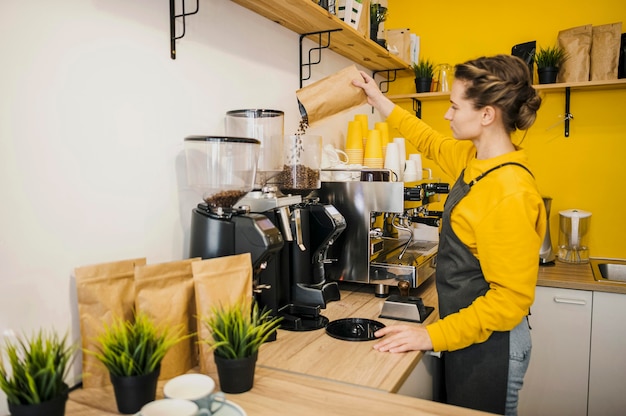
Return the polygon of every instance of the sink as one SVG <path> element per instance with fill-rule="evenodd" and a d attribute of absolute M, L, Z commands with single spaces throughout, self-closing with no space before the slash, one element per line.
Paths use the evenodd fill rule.
<path fill-rule="evenodd" d="M 622 259 L 598 258 L 591 258 L 590 263 L 594 279 L 601 282 L 614 282 L 626 284 L 626 260 Z"/>

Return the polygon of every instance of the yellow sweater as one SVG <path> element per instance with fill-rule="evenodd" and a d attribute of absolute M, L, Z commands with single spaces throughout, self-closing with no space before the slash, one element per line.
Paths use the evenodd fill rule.
<path fill-rule="evenodd" d="M 427 326 L 435 351 L 453 351 L 487 340 L 493 331 L 507 331 L 513 329 L 528 313 L 533 302 L 539 264 L 539 253 L 546 227 L 545 205 L 534 180 L 524 169 L 518 166 L 506 166 L 491 173 L 475 185 L 453 210 L 451 217 L 451 226 L 457 236 L 478 259 L 489 288 L 486 294 L 476 299 L 470 306 Z M 465 168 L 464 181 L 467 183 L 489 169 L 505 162 L 516 162 L 528 167 L 527 155 L 521 149 L 487 160 L 476 160 L 476 151 L 471 141 L 462 141 L 440 134 L 402 108 L 396 106 L 386 121 L 394 127 L 426 157 L 437 163 L 445 173 L 455 180 Z"/>

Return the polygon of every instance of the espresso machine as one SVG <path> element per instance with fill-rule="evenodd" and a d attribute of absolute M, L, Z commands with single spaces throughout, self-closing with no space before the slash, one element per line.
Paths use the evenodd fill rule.
<path fill-rule="evenodd" d="M 254 274 L 253 286 L 256 296 L 268 289 L 258 282 L 259 275 L 273 256 L 283 248 L 283 237 L 278 228 L 265 216 L 234 205 L 252 189 L 254 182 L 259 144 L 258 140 L 249 138 L 206 136 L 191 136 L 184 139 L 189 185 L 202 194 L 203 201 L 192 212 L 190 235 L 190 257 L 211 258 L 250 252 Z"/>
<path fill-rule="evenodd" d="M 434 227 L 439 225 L 442 212 L 429 209 L 431 203 L 439 201 L 440 195 L 449 193 L 449 185 L 445 183 L 433 182 L 420 183 L 412 187 L 405 187 L 403 182 L 397 182 L 386 180 L 367 180 L 375 177 L 386 178 L 394 175 L 366 175 L 362 172 L 360 181 L 333 181 L 323 182 L 318 192 L 321 201 L 331 204 L 345 216 L 347 225 L 345 230 L 330 249 L 328 255 L 338 260 L 328 265 L 327 276 L 330 280 L 359 282 L 375 285 L 375 295 L 381 297 L 388 296 L 390 286 L 397 287 L 399 282 L 407 281 L 410 288 L 416 288 L 435 273 L 438 240 L 419 240 L 414 237 L 414 224 L 424 224 Z"/>

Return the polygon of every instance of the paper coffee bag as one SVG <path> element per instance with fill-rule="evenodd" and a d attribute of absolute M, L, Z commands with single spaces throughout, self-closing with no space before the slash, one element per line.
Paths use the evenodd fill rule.
<path fill-rule="evenodd" d="M 560 69 L 557 80 L 559 82 L 580 82 L 589 80 L 590 66 L 590 54 L 592 39 L 592 24 L 561 30 L 558 35 L 558 45 L 565 50 L 566 56 L 565 60 Z"/>
<path fill-rule="evenodd" d="M 196 314 L 193 277 L 191 263 L 201 258 L 193 258 L 159 264 L 136 266 L 135 271 L 135 308 L 137 313 L 143 312 L 159 327 L 168 327 L 174 331 L 182 330 L 181 336 L 196 333 Z M 159 379 L 169 379 L 186 372 L 196 366 L 198 361 L 197 345 L 197 337 L 194 336 L 183 340 L 171 347 L 161 362 L 160 374 Z"/>
<path fill-rule="evenodd" d="M 590 60 L 590 80 L 613 80 L 618 78 L 618 69 L 621 38 L 622 22 L 609 24 L 592 27 L 592 42 Z"/>
<path fill-rule="evenodd" d="M 196 307 L 198 320 L 197 327 L 198 331 L 200 371 L 205 374 L 216 370 L 213 358 L 213 352 L 204 341 L 209 340 L 211 336 L 210 331 L 202 322 L 203 318 L 209 317 L 214 306 L 229 305 L 243 299 L 252 304 L 252 264 L 250 252 L 237 255 L 227 256 L 193 262 L 192 268 L 195 291 Z"/>
<path fill-rule="evenodd" d="M 147 264 L 145 258 L 140 258 L 79 267 L 75 271 L 82 348 L 91 351 L 96 351 L 97 345 L 95 339 L 103 329 L 105 324 L 110 325 L 117 318 L 132 320 L 134 315 L 134 304 L 135 298 L 134 275 L 135 267 Z M 93 355 L 82 353 L 83 388 L 110 386 L 108 370 Z"/>
<path fill-rule="evenodd" d="M 313 83 L 296 91 L 296 95 L 299 103 L 301 115 L 308 125 L 311 125 L 330 116 L 367 103 L 367 97 L 364 91 L 360 88 L 353 85 L 351 80 L 363 78 L 362 77 L 354 64 L 327 77 Z"/>

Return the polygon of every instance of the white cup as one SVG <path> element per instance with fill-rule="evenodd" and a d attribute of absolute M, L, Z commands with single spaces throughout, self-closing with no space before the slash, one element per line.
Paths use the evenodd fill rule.
<path fill-rule="evenodd" d="M 400 160 L 398 152 L 398 147 L 397 143 L 388 143 L 386 149 L 384 165 L 384 168 L 391 170 L 394 172 L 396 178 L 401 178 L 400 165 Z"/>
<path fill-rule="evenodd" d="M 409 155 L 409 160 L 413 160 L 415 163 L 415 168 L 417 176 L 417 180 L 422 180 L 423 178 L 423 174 L 422 161 L 421 154 L 415 154 L 415 153 Z"/>
<path fill-rule="evenodd" d="M 205 410 L 212 414 L 218 411 L 223 405 L 226 400 L 222 392 L 214 392 L 215 386 L 214 380 L 209 376 L 202 374 L 184 374 L 173 378 L 167 382 L 164 386 L 163 392 L 165 397 L 171 399 L 179 399 L 191 401 L 197 405 L 200 409 Z"/>
<path fill-rule="evenodd" d="M 348 163 L 349 158 L 346 152 L 336 148 L 332 144 L 328 144 L 323 147 L 322 155 L 321 168 L 332 168 L 340 164 Z"/>
<path fill-rule="evenodd" d="M 421 175 L 419 174 L 418 173 L 415 161 L 410 159 L 405 161 L 405 170 L 403 176 L 403 181 L 406 182 L 412 182 L 417 181 L 421 179 Z"/>
<path fill-rule="evenodd" d="M 406 150 L 406 146 L 405 139 L 401 137 L 397 137 L 393 139 L 393 143 L 396 143 L 398 147 L 398 153 L 400 168 L 400 174 L 398 180 L 401 181 L 403 180 L 403 173 L 405 169 Z"/>
<path fill-rule="evenodd" d="M 140 412 L 134 416 L 191 416 L 210 415 L 211 413 L 206 409 L 199 409 L 198 405 L 192 401 L 179 399 L 163 399 L 154 401 L 148 403 L 141 408 Z"/>

